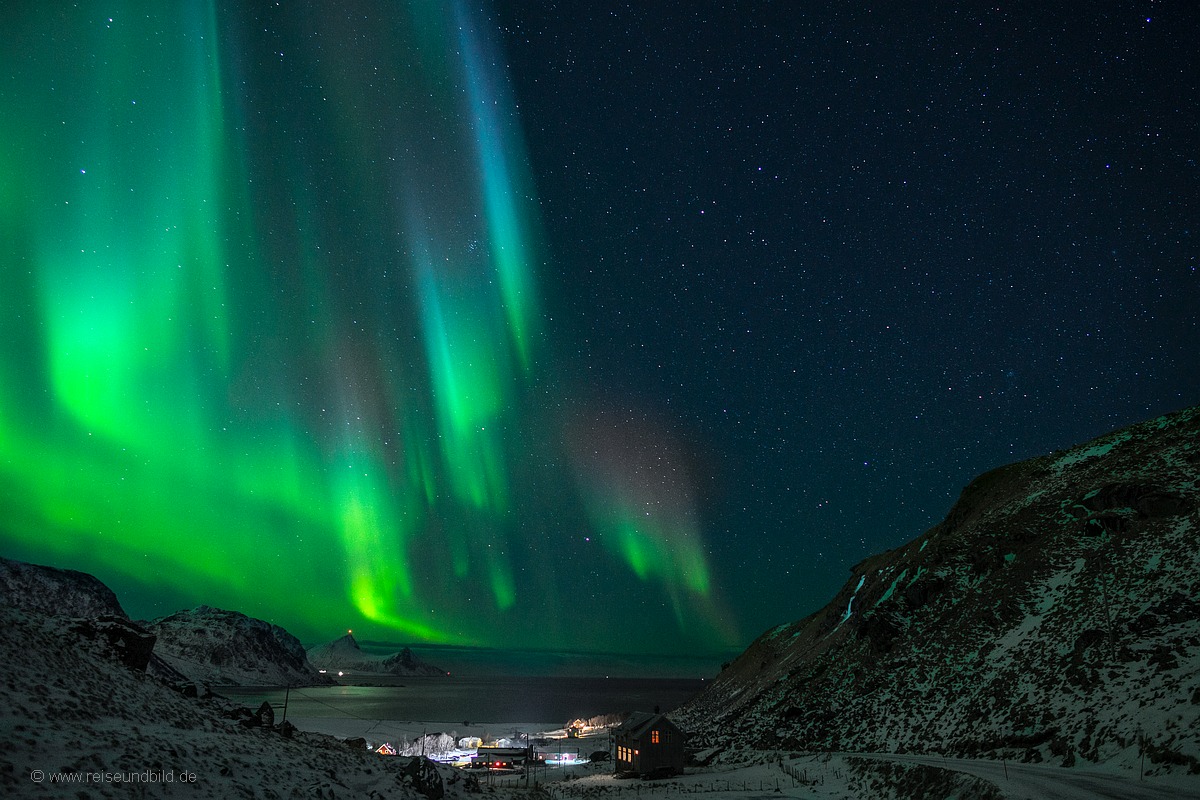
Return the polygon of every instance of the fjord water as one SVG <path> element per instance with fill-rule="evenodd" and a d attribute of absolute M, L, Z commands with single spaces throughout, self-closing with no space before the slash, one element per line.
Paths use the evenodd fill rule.
<path fill-rule="evenodd" d="M 565 723 L 572 719 L 610 713 L 634 711 L 672 710 L 705 686 L 705 680 L 672 678 L 536 677 L 501 676 L 497 677 L 417 677 L 396 679 L 397 685 L 306 687 L 288 691 L 288 716 L 480 723 L 528 720 Z M 277 705 L 284 703 L 284 688 L 224 687 L 217 692 L 253 708 L 265 700 Z"/>

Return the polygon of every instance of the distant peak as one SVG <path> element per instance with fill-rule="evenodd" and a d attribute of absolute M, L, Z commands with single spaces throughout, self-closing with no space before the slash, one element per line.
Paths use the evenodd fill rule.
<path fill-rule="evenodd" d="M 348 633 L 339 638 L 332 641 L 327 644 L 322 646 L 322 649 L 341 650 L 352 650 L 358 653 L 361 649 L 352 633 Z"/>

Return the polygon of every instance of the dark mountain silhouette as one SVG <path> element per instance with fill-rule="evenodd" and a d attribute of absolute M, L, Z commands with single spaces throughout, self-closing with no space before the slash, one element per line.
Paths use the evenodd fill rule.
<path fill-rule="evenodd" d="M 996 469 L 970 483 L 944 521 L 907 545 L 867 559 L 853 568 L 851 579 L 827 607 L 802 620 L 767 631 L 719 675 L 712 686 L 673 715 L 704 745 L 736 751 L 759 749 L 908 751 L 1076 762 L 1146 759 L 1200 766 L 1200 408 L 1192 408 L 1112 433 L 1071 449 Z"/>

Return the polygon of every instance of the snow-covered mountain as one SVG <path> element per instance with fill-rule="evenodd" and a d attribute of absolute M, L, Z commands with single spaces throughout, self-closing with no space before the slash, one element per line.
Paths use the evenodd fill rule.
<path fill-rule="evenodd" d="M 351 632 L 333 641 L 310 648 L 307 653 L 309 662 L 314 666 L 331 672 L 364 673 L 399 676 L 435 676 L 446 675 L 445 671 L 420 659 L 408 648 L 388 656 L 376 656 L 362 651 Z"/>
<path fill-rule="evenodd" d="M 94 576 L 82 572 L 32 564 L 0 557 L 0 596 L 6 605 L 33 612 L 62 617 L 91 618 L 107 616 L 128 619 L 113 591 Z"/>
<path fill-rule="evenodd" d="M 210 660 L 225 647 L 247 646 L 246 659 L 262 653 L 278 662 L 280 650 L 293 662 L 304 655 L 299 643 L 282 630 L 239 614 L 203 607 L 157 621 L 160 639 L 127 619 L 112 591 L 97 579 L 83 573 L 0 559 L 0 731 L 4 731 L 4 746 L 0 748 L 0 797 L 43 798 L 75 797 L 116 798 L 138 796 L 220 800 L 231 797 L 374 797 L 421 798 L 415 786 L 451 800 L 464 800 L 467 782 L 458 771 L 403 757 L 385 758 L 365 749 L 363 740 L 342 742 L 332 737 L 298 731 L 292 725 L 264 726 L 261 716 L 215 696 L 186 691 L 194 685 L 172 686 L 177 676 L 166 667 L 146 669 L 150 650 L 173 638 L 181 652 Z M 231 656 L 226 664 L 243 664 L 244 658 Z"/>
<path fill-rule="evenodd" d="M 1133 426 L 1068 450 L 993 470 L 970 483 L 945 520 L 906 546 L 867 559 L 853 568 L 851 579 L 828 606 L 805 619 L 765 632 L 702 693 L 673 715 L 702 746 L 724 747 L 731 758 L 754 749 L 816 749 L 910 751 L 1047 760 L 1068 764 L 1085 761 L 1135 764 L 1144 753 L 1146 769 L 1200 767 L 1200 406 Z"/>
<path fill-rule="evenodd" d="M 113 591 L 98 579 L 86 573 L 0 558 L 0 598 L 9 606 L 37 614 L 79 620 L 93 633 L 118 642 L 124 651 L 146 651 L 132 656 L 134 663 L 148 655 L 150 672 L 170 682 L 189 681 L 215 684 L 272 685 L 307 685 L 333 682 L 308 664 L 302 644 L 284 629 L 239 613 L 203 606 L 149 622 L 131 623 Z"/>
<path fill-rule="evenodd" d="M 144 624 L 157 638 L 154 652 L 191 680 L 220 685 L 304 685 L 332 683 L 331 679 L 319 673 L 308 661 L 302 643 L 283 628 L 243 614 L 202 605 L 194 609 L 182 611 Z"/>
<path fill-rule="evenodd" d="M 175 797 L 191 800 L 222 800 L 233 797 L 307 797 L 420 798 L 407 774 L 415 767 L 409 758 L 378 756 L 356 743 L 298 731 L 289 725 L 263 728 L 257 716 L 217 697 L 189 698 L 148 674 L 128 667 L 100 640 L 81 635 L 71 620 L 0 605 L 0 730 L 4 731 L 4 745 L 0 750 L 0 797 L 29 798 L 87 797 L 92 798 Z M 424 771 L 436 770 L 447 800 L 464 799 L 464 776 L 451 768 L 434 767 L 425 762 Z"/>
<path fill-rule="evenodd" d="M 448 673 L 438 667 L 424 661 L 415 655 L 410 648 L 405 647 L 400 651 L 386 657 L 380 662 L 382 671 L 387 674 L 405 676 L 409 675 L 416 676 L 420 675 L 443 676 Z"/>

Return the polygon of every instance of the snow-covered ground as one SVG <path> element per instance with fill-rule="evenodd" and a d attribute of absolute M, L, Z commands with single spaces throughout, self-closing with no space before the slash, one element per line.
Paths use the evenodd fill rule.
<path fill-rule="evenodd" d="M 288 737 L 277 730 L 245 726 L 234 704 L 186 697 L 153 678 L 115 661 L 103 642 L 80 637 L 72 620 L 27 614 L 5 606 L 0 609 L 0 798 L 91 798 L 176 797 L 191 800 L 226 800 L 237 797 L 418 798 L 402 772 L 409 759 L 386 759 L 327 736 L 298 732 Z M 446 767 L 447 800 L 464 798 L 465 777 Z"/>
<path fill-rule="evenodd" d="M 912 756 L 860 756 L 844 754 L 820 754 L 752 764 L 690 769 L 687 774 L 673 779 L 649 782 L 617 779 L 610 773 L 601 773 L 547 786 L 551 796 L 563 800 L 588 797 L 635 798 L 642 800 L 664 800 L 684 794 L 715 800 L 756 800 L 769 797 L 832 800 L 945 797 L 1023 800 L 1158 800 L 1200 797 L 1200 781 L 1183 776 L 1169 776 L 1140 781 L 1102 770 L 1077 770 L 1050 766 Z M 951 794 L 936 793 L 936 787 L 945 787 Z"/>
<path fill-rule="evenodd" d="M 1115 768 L 1066 768 L 1045 764 L 1030 764 L 979 759 L 944 759 L 936 756 L 918 755 L 882 755 L 870 754 L 859 758 L 923 765 L 963 773 L 984 779 L 998 787 L 1005 798 L 1025 800 L 1138 800 L 1172 800 L 1180 798 L 1200 798 L 1200 776 L 1190 776 L 1177 773 L 1140 779 L 1131 777 Z"/>
<path fill-rule="evenodd" d="M 1200 776 L 1173 774 L 1136 779 L 1115 768 L 1070 769 L 1049 765 L 969 759 L 945 759 L 934 756 L 874 754 L 778 754 L 755 763 L 688 768 L 684 775 L 652 782 L 614 777 L 611 762 L 553 766 L 529 776 L 493 775 L 484 785 L 494 792 L 528 788 L 534 783 L 558 800 L 593 798 L 664 800 L 686 793 L 713 800 L 757 800 L 761 798 L 810 798 L 814 800 L 857 800 L 861 798 L 915 798 L 925 796 L 919 786 L 945 785 L 958 797 L 1015 800 L 1164 800 L 1175 798 L 1200 798 Z M 411 741 L 435 732 L 460 733 L 461 724 L 431 721 L 423 722 L 306 717 L 291 720 L 301 728 L 343 738 L 362 737 L 373 743 Z M 514 722 L 489 725 L 496 735 L 527 735 L 534 740 L 549 740 L 548 750 L 560 745 L 587 753 L 610 748 L 607 732 L 599 730 L 579 739 L 566 739 L 566 731 L 550 723 Z M 468 756 L 474 749 L 462 749 L 444 755 L 449 759 Z"/>

